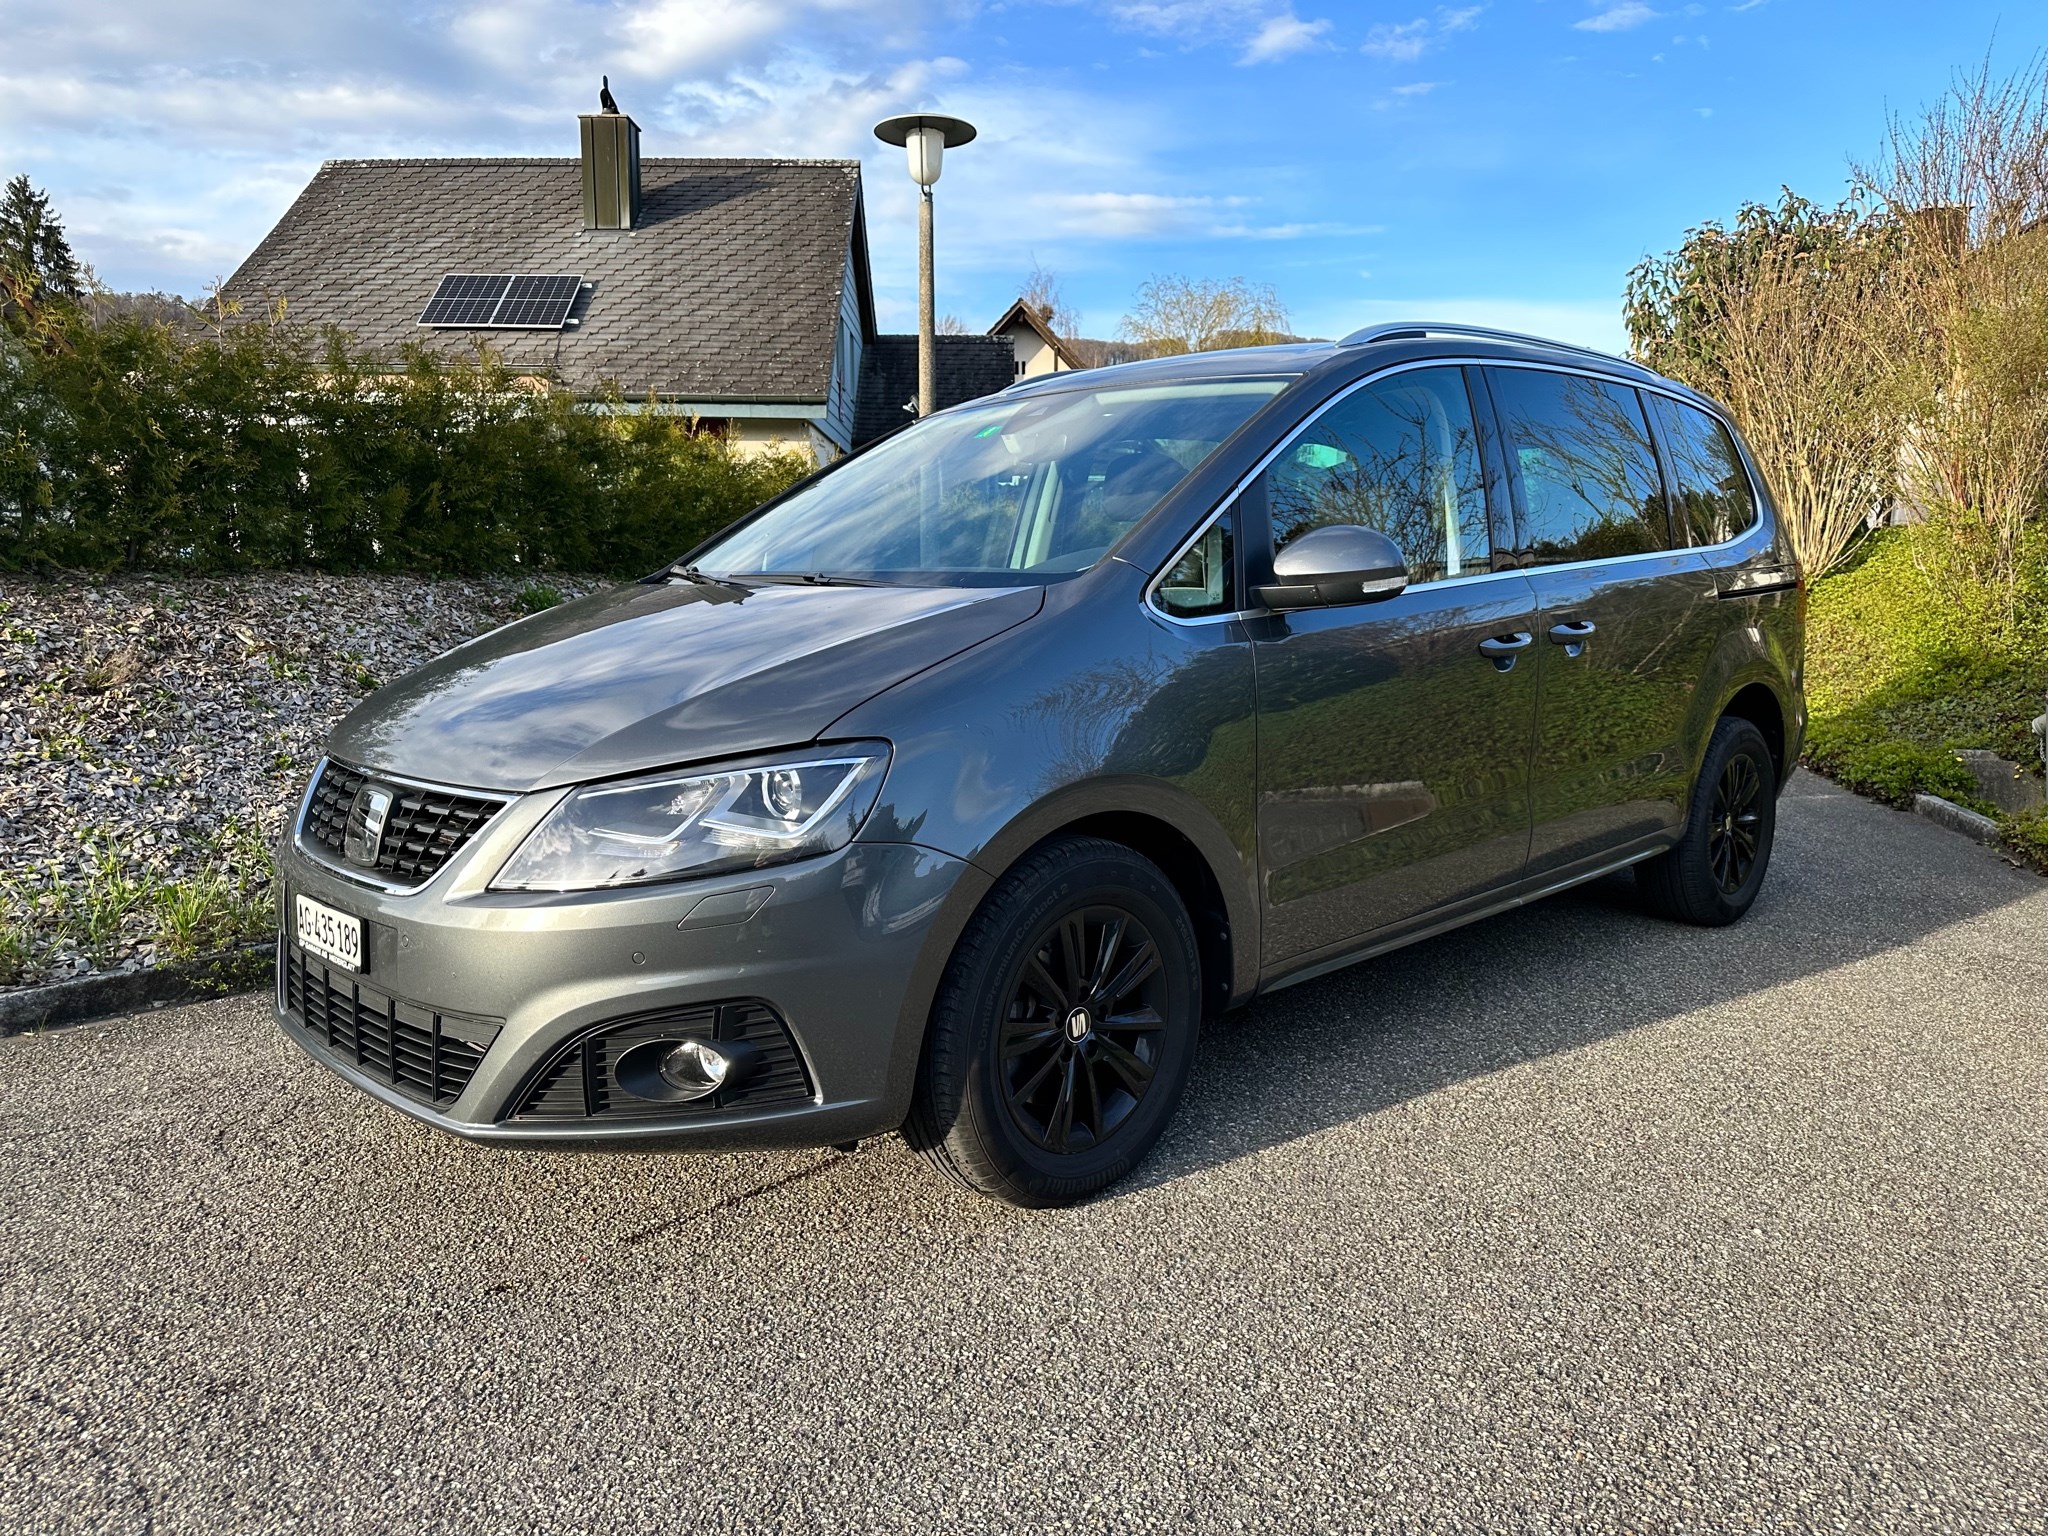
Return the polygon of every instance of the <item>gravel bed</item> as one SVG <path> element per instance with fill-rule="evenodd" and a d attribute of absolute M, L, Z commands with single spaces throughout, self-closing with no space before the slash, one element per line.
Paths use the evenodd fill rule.
<path fill-rule="evenodd" d="M 147 965 L 160 958 L 163 892 L 181 883 L 216 881 L 249 911 L 268 891 L 267 857 L 332 725 L 368 692 L 450 647 L 547 601 L 540 584 L 523 577 L 470 580 L 268 574 L 229 578 L 141 578 L 50 584 L 0 576 L 0 912 L 14 949 L 0 955 L 0 983 L 27 984 Z M 564 598 L 600 589 L 605 580 L 549 576 L 543 586 Z"/>

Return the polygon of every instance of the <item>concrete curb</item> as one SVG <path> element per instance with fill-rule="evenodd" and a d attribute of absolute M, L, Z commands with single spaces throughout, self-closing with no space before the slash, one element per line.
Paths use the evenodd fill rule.
<path fill-rule="evenodd" d="M 268 940 L 188 962 L 134 971 L 82 977 L 0 995 L 0 1038 L 68 1025 L 84 1023 L 174 1002 L 219 995 L 258 986 L 276 946 Z"/>
<path fill-rule="evenodd" d="M 1993 819 L 1932 794 L 1918 792 L 1913 800 L 1916 813 L 1948 829 L 1962 834 L 1981 844 L 1995 847 L 2001 845 L 2002 839 L 1998 824 Z"/>

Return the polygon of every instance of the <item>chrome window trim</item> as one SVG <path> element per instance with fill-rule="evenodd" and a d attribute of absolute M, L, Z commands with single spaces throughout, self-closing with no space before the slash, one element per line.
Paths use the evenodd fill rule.
<path fill-rule="evenodd" d="M 1361 377 L 1332 395 L 1274 446 L 1224 494 L 1217 506 L 1153 574 L 1141 593 L 1140 602 L 1147 612 L 1165 623 L 1188 626 L 1243 619 L 1270 613 L 1262 607 L 1245 607 L 1229 613 L 1182 618 L 1166 612 L 1153 600 L 1165 577 L 1271 463 L 1328 411 L 1361 388 L 1404 372 L 1437 367 L 1516 367 L 1586 377 L 1659 394 L 1681 405 L 1703 411 L 1724 426 L 1740 445 L 1740 433 L 1718 409 L 1707 409 L 1678 390 L 1654 383 L 1610 377 L 1592 368 L 1543 361 L 1453 355 L 1399 362 Z M 1754 525 L 1722 543 L 1473 573 L 1417 585 L 1436 587 L 1592 567 L 1610 568 L 1636 561 L 1732 550 L 1765 527 L 1764 509 L 1769 504 L 1758 485 L 1746 452 L 1738 452 L 1759 515 Z M 1244 539 L 1239 539 L 1238 559 L 1242 559 Z"/>
<path fill-rule="evenodd" d="M 296 850 L 314 864 L 356 884 L 396 896 L 419 893 L 437 880 L 454 861 L 452 856 L 423 881 L 408 885 L 386 879 L 353 865 L 333 860 L 324 845 L 307 843 L 305 836 L 306 819 L 315 790 L 333 758 L 324 753 L 316 764 L 306 786 L 294 824 L 292 841 Z M 352 765 L 342 765 L 369 781 L 494 802 L 500 812 L 520 796 L 516 794 L 435 783 L 403 775 L 378 772 Z"/>

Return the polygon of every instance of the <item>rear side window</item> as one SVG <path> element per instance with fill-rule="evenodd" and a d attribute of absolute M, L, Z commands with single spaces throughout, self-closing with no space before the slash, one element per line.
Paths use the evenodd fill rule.
<path fill-rule="evenodd" d="M 1517 554 L 1522 564 L 1539 565 L 1589 560 L 1662 550 L 1671 542 L 1661 476 L 1640 397 L 1632 388 L 1581 375 L 1527 368 L 1494 368 L 1487 371 L 1519 489 Z"/>
<path fill-rule="evenodd" d="M 1470 399 L 1461 368 L 1443 367 L 1403 372 L 1356 391 L 1333 405 L 1288 445 L 1265 473 L 1274 552 L 1313 528 L 1334 525 L 1364 525 L 1388 534 L 1405 554 L 1411 582 L 1426 582 L 1490 569 L 1485 490 Z"/>
<path fill-rule="evenodd" d="M 1693 546 L 1725 543 L 1752 528 L 1757 520 L 1757 507 L 1746 469 L 1725 426 L 1706 413 L 1665 396 L 1653 395 L 1649 398 L 1673 465 L 1676 482 L 1674 489 L 1679 524 Z"/>

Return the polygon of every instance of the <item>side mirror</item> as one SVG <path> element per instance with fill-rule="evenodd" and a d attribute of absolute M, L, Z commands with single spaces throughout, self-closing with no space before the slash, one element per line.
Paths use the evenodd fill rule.
<path fill-rule="evenodd" d="M 1333 525 L 1307 531 L 1287 545 L 1274 559 L 1274 584 L 1256 587 L 1255 595 L 1266 608 L 1281 612 L 1324 606 L 1342 606 L 1380 600 L 1401 593 L 1409 582 L 1403 553 L 1390 537 L 1378 530 L 1352 525 Z"/>

